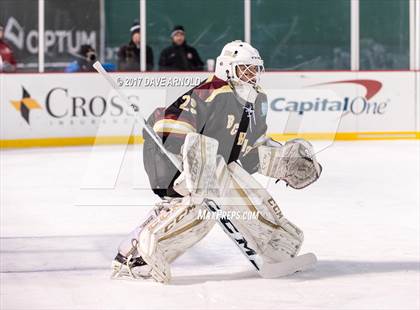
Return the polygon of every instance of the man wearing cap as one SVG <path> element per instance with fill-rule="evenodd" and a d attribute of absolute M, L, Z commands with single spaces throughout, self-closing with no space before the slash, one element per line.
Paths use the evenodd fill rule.
<path fill-rule="evenodd" d="M 159 63 L 159 69 L 163 71 L 203 71 L 203 63 L 196 49 L 186 44 L 185 35 L 185 31 L 183 26 L 177 25 L 179 26 L 175 26 L 171 34 L 172 41 L 172 45 L 164 49 L 161 53 Z"/>
<path fill-rule="evenodd" d="M 139 71 L 140 67 L 140 39 L 141 41 L 140 32 L 140 26 L 138 22 L 134 22 L 130 30 L 131 34 L 131 38 L 130 42 L 126 45 L 122 46 L 118 52 L 118 70 L 123 71 Z M 146 45 L 146 68 L 148 71 L 153 70 L 153 52 L 150 46 Z"/>

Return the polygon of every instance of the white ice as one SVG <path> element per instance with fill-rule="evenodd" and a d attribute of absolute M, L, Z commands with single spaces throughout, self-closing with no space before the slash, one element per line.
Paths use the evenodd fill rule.
<path fill-rule="evenodd" d="M 419 141 L 403 141 L 335 143 L 318 155 L 324 169 L 321 179 L 309 188 L 299 191 L 269 181 L 269 190 L 277 200 L 285 215 L 305 231 L 305 240 L 302 252 L 315 252 L 320 260 L 316 269 L 284 278 L 268 280 L 259 278 L 250 265 L 217 226 L 202 242 L 192 248 L 173 265 L 173 283 L 167 286 L 152 282 L 110 280 L 109 266 L 120 240 L 139 222 L 157 199 L 147 188 L 148 184 L 143 170 L 140 147 L 130 146 L 113 190 L 113 169 L 118 163 L 121 147 L 109 146 L 100 147 L 94 161 L 90 160 L 91 147 L 9 150 L 1 152 L 1 264 L 0 309 L 261 309 L 420 309 L 419 236 Z M 111 188 L 79 189 L 92 181 L 112 184 Z M 89 167 L 95 167 L 94 174 L 86 177 Z M 266 185 L 268 180 L 259 178 Z"/>

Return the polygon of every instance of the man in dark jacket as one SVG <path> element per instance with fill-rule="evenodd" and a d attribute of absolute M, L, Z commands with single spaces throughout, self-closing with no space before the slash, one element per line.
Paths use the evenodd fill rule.
<path fill-rule="evenodd" d="M 76 60 L 71 63 L 66 67 L 65 72 L 91 72 L 96 71 L 94 70 L 93 65 L 97 59 L 96 55 L 95 50 L 91 45 L 87 44 L 84 44 L 80 46 L 79 54 L 75 55 L 77 57 Z"/>
<path fill-rule="evenodd" d="M 203 71 L 203 63 L 196 49 L 186 44 L 184 26 L 175 26 L 171 34 L 172 41 L 172 45 L 164 49 L 161 53 L 159 63 L 159 69 L 165 71 Z"/>
<path fill-rule="evenodd" d="M 133 26 L 130 29 L 131 35 L 131 39 L 128 44 L 121 47 L 118 53 L 118 71 L 140 71 L 140 39 L 141 41 L 140 32 L 140 26 L 138 22 L 134 22 Z M 153 52 L 150 46 L 146 45 L 146 67 L 147 71 L 153 70 Z"/>

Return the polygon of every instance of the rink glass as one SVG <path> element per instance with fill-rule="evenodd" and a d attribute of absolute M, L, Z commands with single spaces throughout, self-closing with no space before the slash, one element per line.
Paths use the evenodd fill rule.
<path fill-rule="evenodd" d="M 377 0 L 370 0 L 368 1 L 360 1 L 360 69 L 365 70 L 396 69 L 409 69 L 409 1 L 405 0 L 395 0 L 391 1 Z"/>
<path fill-rule="evenodd" d="M 4 28 L 4 38 L 12 51 L 17 63 L 17 72 L 38 72 L 38 5 L 37 1 L 25 0 L 0 0 L 0 23 Z"/>
<path fill-rule="evenodd" d="M 253 45 L 258 48 L 264 60 L 266 70 L 274 69 L 287 70 L 324 70 L 335 69 L 346 70 L 350 69 L 350 0 L 317 0 L 305 1 L 285 0 L 279 1 L 271 0 L 251 1 L 252 25 L 252 32 L 251 36 Z"/>

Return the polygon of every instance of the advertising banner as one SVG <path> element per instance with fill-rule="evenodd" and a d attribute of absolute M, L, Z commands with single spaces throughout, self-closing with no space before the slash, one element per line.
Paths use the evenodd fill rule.
<path fill-rule="evenodd" d="M 262 82 L 269 101 L 266 104 L 268 129 L 268 133 L 281 140 L 297 134 L 310 139 L 335 139 L 340 140 L 369 139 L 416 138 L 417 120 L 416 96 L 418 96 L 419 80 L 415 78 L 416 72 L 380 72 L 300 73 L 265 73 Z M 142 134 L 134 125 L 136 120 L 131 108 L 127 107 L 100 75 L 93 73 L 76 73 L 74 74 L 3 74 L 0 79 L 0 111 L 1 115 L 0 134 L 3 147 L 25 145 L 42 144 L 42 139 L 50 139 L 50 144 L 64 145 L 69 144 L 90 144 L 98 136 L 113 142 L 118 142 L 118 138 Z M 178 73 L 120 74 L 114 73 L 113 77 L 124 90 L 133 104 L 140 107 L 145 118 L 156 108 L 168 105 L 184 92 L 198 84 L 207 77 L 209 73 Z M 60 142 L 61 137 L 69 139 Z M 27 140 L 27 144 L 21 142 Z"/>

